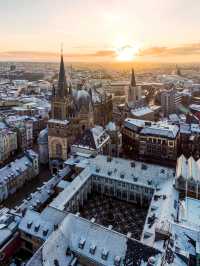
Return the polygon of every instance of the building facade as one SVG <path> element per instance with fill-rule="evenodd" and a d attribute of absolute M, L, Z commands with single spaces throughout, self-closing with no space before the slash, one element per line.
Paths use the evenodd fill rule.
<path fill-rule="evenodd" d="M 166 90 L 162 92 L 161 93 L 161 105 L 163 109 L 165 117 L 172 113 L 176 112 L 178 107 L 181 103 L 182 99 L 182 96 L 178 94 L 174 88 L 170 89 L 172 90 Z"/>
<path fill-rule="evenodd" d="M 158 160 L 158 161 L 162 160 L 175 161 L 177 157 L 178 153 L 179 141 L 179 127 L 175 125 L 170 125 L 166 123 L 159 122 L 155 123 L 148 121 L 139 120 L 127 118 L 124 123 L 124 126 L 122 130 L 123 140 L 123 146 L 124 152 L 132 156 L 139 156 L 151 160 Z"/>

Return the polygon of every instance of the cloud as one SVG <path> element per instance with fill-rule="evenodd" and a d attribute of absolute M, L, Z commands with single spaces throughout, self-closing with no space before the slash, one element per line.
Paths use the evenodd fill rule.
<path fill-rule="evenodd" d="M 140 51 L 139 55 L 142 56 L 157 56 L 161 57 L 174 56 L 185 56 L 200 55 L 200 43 L 190 43 L 192 44 L 188 44 L 176 47 L 171 48 L 169 47 L 153 47 L 145 49 Z"/>
<path fill-rule="evenodd" d="M 35 59 L 39 60 L 46 59 L 51 60 L 58 59 L 60 54 L 52 52 L 32 51 L 9 51 L 7 52 L 0 52 L 0 58 L 5 59 Z M 101 58 L 110 57 L 108 58 L 115 57 L 116 55 L 116 53 L 114 51 L 110 50 L 101 50 L 91 53 L 69 53 L 64 54 L 64 57 L 67 58 L 80 58 L 84 59 L 89 58 Z"/>

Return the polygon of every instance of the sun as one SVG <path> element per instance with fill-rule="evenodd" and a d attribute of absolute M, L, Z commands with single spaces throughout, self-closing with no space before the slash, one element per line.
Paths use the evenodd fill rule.
<path fill-rule="evenodd" d="M 122 61 L 126 62 L 134 60 L 134 59 L 137 55 L 139 51 L 139 47 L 135 45 L 133 46 L 127 45 L 116 49 L 116 54 L 117 54 L 116 58 L 118 61 Z"/>

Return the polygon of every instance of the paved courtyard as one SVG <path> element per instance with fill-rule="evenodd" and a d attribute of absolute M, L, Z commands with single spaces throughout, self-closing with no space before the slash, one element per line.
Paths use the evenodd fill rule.
<path fill-rule="evenodd" d="M 107 196 L 95 193 L 92 193 L 89 197 L 83 208 L 79 211 L 81 216 L 87 219 L 95 218 L 95 222 L 102 225 L 107 226 L 112 225 L 113 229 L 124 234 L 131 232 L 133 237 L 139 240 L 142 232 L 147 212 L 147 207 L 142 208 L 136 205 L 137 204 L 130 203 L 123 201 Z"/>

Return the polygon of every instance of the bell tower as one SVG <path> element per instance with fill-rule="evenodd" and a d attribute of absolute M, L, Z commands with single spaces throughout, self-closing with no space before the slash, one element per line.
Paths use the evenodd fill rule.
<path fill-rule="evenodd" d="M 68 142 L 69 120 L 68 121 L 70 107 L 72 103 L 72 98 L 67 84 L 64 64 L 63 53 L 61 49 L 61 57 L 59 74 L 58 81 L 57 85 L 53 86 L 52 91 L 51 114 L 51 118 L 48 122 L 48 135 L 49 157 L 51 171 L 55 173 L 58 169 L 62 168 L 63 161 L 67 160 Z"/>

